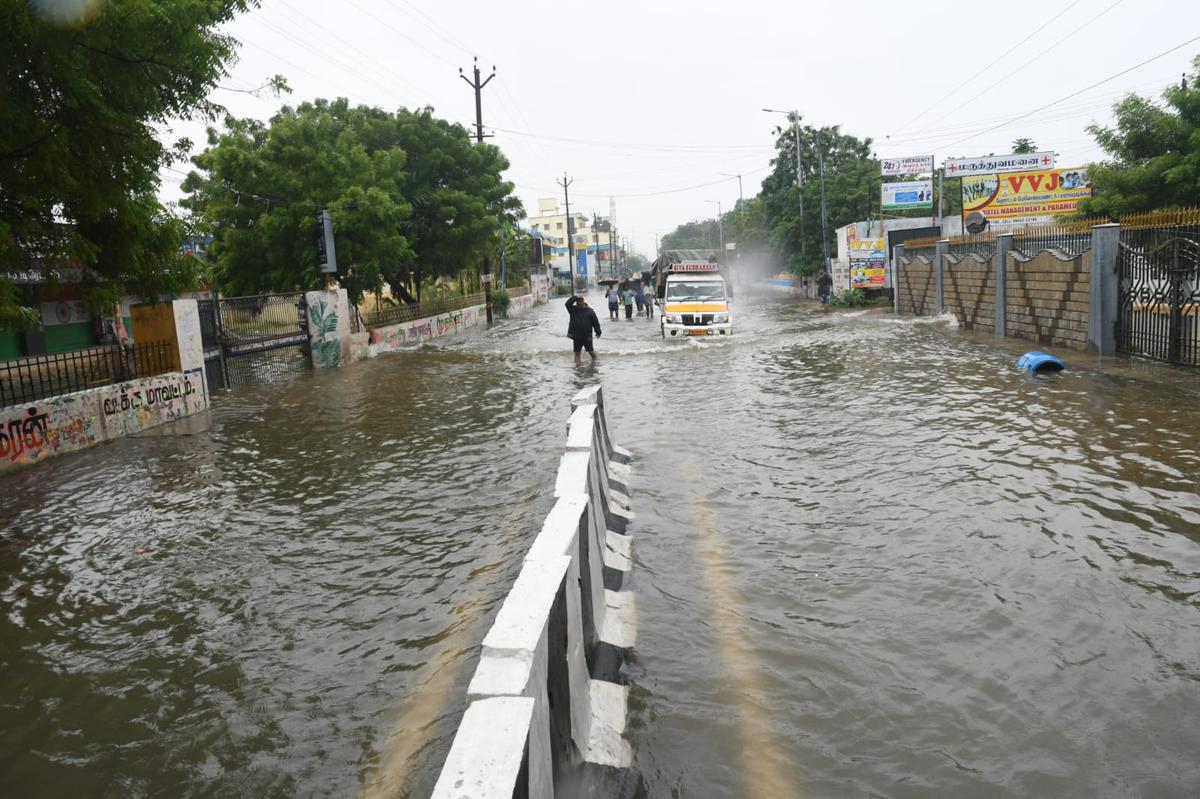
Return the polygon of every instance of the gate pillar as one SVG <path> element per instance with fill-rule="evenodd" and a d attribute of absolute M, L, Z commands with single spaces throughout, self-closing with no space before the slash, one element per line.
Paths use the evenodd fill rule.
<path fill-rule="evenodd" d="M 348 296 L 345 289 L 322 291 L 308 291 L 306 295 L 308 330 L 311 347 L 312 364 L 314 368 L 337 367 L 350 364 L 350 343 L 351 329 Z"/>
<path fill-rule="evenodd" d="M 944 300 L 944 276 L 945 260 L 949 250 L 949 239 L 943 239 L 936 242 L 934 263 L 935 275 L 935 289 L 936 293 L 935 306 L 935 315 L 941 315 L 945 311 Z"/>
<path fill-rule="evenodd" d="M 176 371 L 188 372 L 201 371 L 201 383 L 207 387 L 207 381 L 204 376 L 205 363 L 198 304 L 194 298 L 155 303 L 131 305 L 134 341 L 142 343 L 157 342 L 169 342 L 174 346 L 170 357 L 171 365 Z"/>
<path fill-rule="evenodd" d="M 995 338 L 1004 338 L 1007 334 L 1007 267 L 1008 257 L 1013 248 L 1013 234 L 1002 234 L 997 237 L 995 252 L 993 256 L 994 282 L 993 325 Z"/>
<path fill-rule="evenodd" d="M 1092 227 L 1087 349 L 1101 355 L 1112 355 L 1116 353 L 1116 326 L 1118 314 L 1120 239 L 1120 224 L 1110 223 Z"/>

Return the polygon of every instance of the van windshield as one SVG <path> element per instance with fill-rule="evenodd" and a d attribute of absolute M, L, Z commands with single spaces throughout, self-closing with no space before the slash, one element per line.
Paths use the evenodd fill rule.
<path fill-rule="evenodd" d="M 720 282 L 692 282 L 681 281 L 677 282 L 668 282 L 666 293 L 666 301 L 723 301 L 725 297 L 724 283 Z"/>

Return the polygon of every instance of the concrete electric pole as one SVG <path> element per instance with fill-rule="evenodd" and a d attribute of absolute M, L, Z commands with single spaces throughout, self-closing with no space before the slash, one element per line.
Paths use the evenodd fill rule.
<path fill-rule="evenodd" d="M 476 143 L 481 144 L 484 138 L 491 137 L 483 133 L 481 91 L 496 75 L 495 66 L 487 79 L 481 81 L 481 75 L 477 58 L 475 58 L 473 68 L 473 79 L 468 79 L 461 68 L 459 69 L 460 77 L 474 90 L 476 114 Z M 492 278 L 490 256 L 484 256 L 481 280 L 484 288 L 486 321 L 489 325 L 493 323 L 493 311 L 491 291 Z"/>

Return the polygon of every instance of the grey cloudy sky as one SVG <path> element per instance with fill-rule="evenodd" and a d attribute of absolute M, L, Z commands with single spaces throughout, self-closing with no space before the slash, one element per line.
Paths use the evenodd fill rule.
<path fill-rule="evenodd" d="M 747 198 L 756 192 L 769 167 L 775 125 L 784 120 L 761 111 L 762 107 L 797 108 L 811 124 L 841 124 L 846 132 L 875 139 L 878 156 L 1007 154 L 1012 139 L 1024 135 L 1059 153 L 1059 165 L 1079 165 L 1102 155 L 1084 129 L 1089 122 L 1110 120 L 1110 104 L 1129 91 L 1155 95 L 1177 80 L 1200 50 L 1200 40 L 1071 99 L 1058 100 L 1200 35 L 1200 3 L 1184 0 L 1012 0 L 1004 5 L 938 0 L 849 2 L 690 2 L 433 2 L 429 0 L 268 0 L 228 28 L 243 43 L 227 87 L 251 90 L 276 73 L 286 75 L 294 94 L 281 100 L 222 90 L 213 96 L 237 115 L 267 118 L 281 103 L 336 96 L 387 108 L 432 105 L 439 115 L 468 125 L 474 121 L 473 93 L 457 74 L 475 56 L 498 76 L 484 91 L 484 122 L 513 164 L 508 176 L 531 213 L 539 197 L 562 196 L 555 181 L 570 173 L 573 208 L 607 215 L 610 195 L 615 197 L 618 225 L 643 253 L 652 254 L 655 238 L 681 222 L 714 215 L 717 200 L 728 209 L 738 197 L 738 180 L 723 175 L 742 173 Z M 203 126 L 181 123 L 173 132 L 203 144 Z M 165 195 L 177 197 L 178 172 L 166 172 Z M 1048 105 L 1020 122 L 1005 122 Z"/>

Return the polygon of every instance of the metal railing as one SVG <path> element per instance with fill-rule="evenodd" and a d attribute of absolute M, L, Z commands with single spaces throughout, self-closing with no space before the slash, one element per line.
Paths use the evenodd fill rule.
<path fill-rule="evenodd" d="M 1092 229 L 1095 225 L 1105 223 L 1104 219 L 1084 219 L 1054 224 L 1028 226 L 1013 233 L 1013 249 L 1027 257 L 1032 257 L 1045 250 L 1055 250 L 1072 257 L 1080 255 L 1091 248 Z"/>
<path fill-rule="evenodd" d="M 457 297 L 451 297 L 413 304 L 378 308 L 363 315 L 363 319 L 368 330 L 402 323 L 447 312 L 484 304 L 484 293 L 475 293 Z"/>
<path fill-rule="evenodd" d="M 995 234 L 989 231 L 978 235 L 966 235 L 949 238 L 948 253 L 958 259 L 962 258 L 968 255 L 975 255 L 985 259 L 993 258 L 996 250 Z"/>
<path fill-rule="evenodd" d="M 143 377 L 150 377 L 178 369 L 178 353 L 174 342 L 165 341 L 124 345 L 107 345 L 61 353 L 31 356 L 0 362 L 0 407 L 30 403 L 51 397 Z"/>

